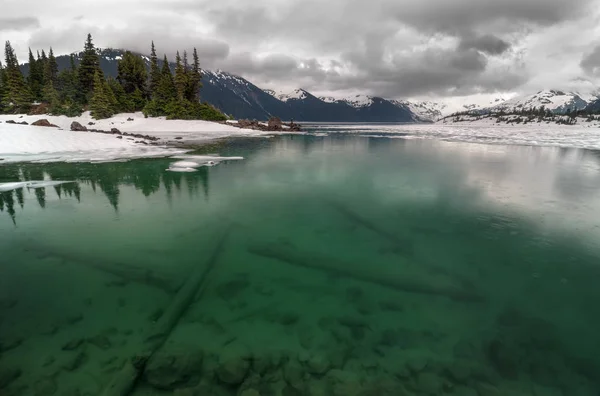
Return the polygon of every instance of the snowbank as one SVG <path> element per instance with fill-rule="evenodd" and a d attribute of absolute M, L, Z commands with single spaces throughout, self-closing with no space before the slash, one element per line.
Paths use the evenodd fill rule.
<path fill-rule="evenodd" d="M 84 132 L 74 132 L 56 129 L 56 128 L 16 125 L 1 123 L 0 128 L 0 164 L 15 162 L 54 162 L 58 161 L 73 162 L 97 162 L 117 160 L 123 160 L 146 157 L 164 157 L 184 153 L 186 150 L 157 146 L 143 145 L 124 138 L 120 139 L 113 135 Z"/>
<path fill-rule="evenodd" d="M 162 157 L 185 153 L 187 150 L 133 143 L 142 139 L 123 136 L 119 138 L 115 135 L 87 132 L 70 132 L 70 124 L 75 121 L 89 128 L 108 131 L 115 127 L 121 132 L 146 135 L 158 138 L 160 143 L 178 142 L 182 143 L 199 142 L 232 136 L 264 136 L 265 132 L 239 128 L 224 124 L 198 120 L 167 120 L 163 117 L 145 119 L 142 113 L 126 113 L 102 120 L 93 120 L 88 111 L 79 117 L 39 115 L 0 115 L 0 159 L 0 164 L 19 161 L 36 162 L 63 161 L 68 162 L 96 162 L 120 160 L 147 157 Z M 30 124 L 41 119 L 46 119 L 60 128 L 42 127 L 23 125 L 7 124 L 6 120 L 13 120 L 19 123 L 24 121 Z"/>
<path fill-rule="evenodd" d="M 27 121 L 29 124 L 43 118 L 69 132 L 71 123 L 75 121 L 89 128 L 108 131 L 112 128 L 117 128 L 120 132 L 136 133 L 156 137 L 165 142 L 174 141 L 200 141 L 231 136 L 260 136 L 262 132 L 253 130 L 243 129 L 224 124 L 199 120 L 168 120 L 164 117 L 145 118 L 141 112 L 135 113 L 122 113 L 107 119 L 95 120 L 90 116 L 89 112 L 85 112 L 79 117 L 75 117 L 40 115 L 0 115 L 0 121 L 13 120 L 17 122 Z M 88 125 L 91 121 L 92 125 Z"/>

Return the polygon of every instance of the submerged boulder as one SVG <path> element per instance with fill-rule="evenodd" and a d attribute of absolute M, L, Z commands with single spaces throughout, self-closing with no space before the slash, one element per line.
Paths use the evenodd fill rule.
<path fill-rule="evenodd" d="M 73 131 L 85 131 L 89 130 L 84 126 L 79 123 L 79 122 L 74 121 L 71 123 L 70 130 Z"/>
<path fill-rule="evenodd" d="M 202 351 L 198 351 L 187 353 L 170 353 L 160 352 L 152 357 L 147 364 L 144 377 L 147 383 L 158 389 L 165 390 L 172 390 L 178 388 L 193 386 L 197 384 L 200 380 L 204 355 Z"/>
<path fill-rule="evenodd" d="M 219 380 L 227 384 L 234 385 L 241 384 L 244 380 L 249 370 L 250 366 L 250 362 L 242 356 L 232 357 L 220 363 L 220 364 L 217 370 L 217 375 Z"/>
<path fill-rule="evenodd" d="M 14 368 L 0 368 L 0 390 L 5 388 L 7 387 L 22 375 L 22 371 L 20 369 Z"/>

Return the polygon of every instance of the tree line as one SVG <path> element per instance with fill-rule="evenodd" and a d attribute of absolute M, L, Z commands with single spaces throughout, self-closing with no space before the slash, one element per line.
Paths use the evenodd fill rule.
<path fill-rule="evenodd" d="M 197 51 L 194 47 L 191 64 L 186 51 L 181 55 L 177 51 L 174 73 L 165 54 L 160 67 L 153 41 L 151 45 L 150 64 L 147 68 L 142 56 L 126 51 L 118 62 L 116 79 L 111 77 L 106 78 L 100 66 L 100 55 L 92 41 L 92 37 L 89 33 L 78 63 L 72 53 L 70 57 L 70 67 L 59 72 L 57 61 L 51 47 L 47 55 L 44 49 L 35 56 L 29 49 L 29 72 L 27 76 L 23 74 L 13 48 L 9 40 L 5 44 L 5 63 L 0 62 L 0 113 L 27 113 L 35 107 L 41 107 L 52 115 L 79 116 L 84 110 L 90 110 L 92 116 L 97 119 L 108 118 L 117 113 L 143 111 L 146 117 L 165 116 L 169 119 L 188 119 L 225 120 L 226 118 L 220 111 L 207 103 L 201 103 L 199 94 L 202 86 L 202 72 Z"/>

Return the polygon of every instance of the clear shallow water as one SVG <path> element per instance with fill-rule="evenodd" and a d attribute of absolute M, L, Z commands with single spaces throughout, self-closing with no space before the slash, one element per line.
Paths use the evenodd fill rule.
<path fill-rule="evenodd" d="M 105 164 L 28 164 L 0 166 L 0 182 L 52 179 L 77 181 L 59 186 L 0 193 L 0 395 L 98 395 L 130 361 L 139 362 L 155 349 L 132 395 L 292 395 L 599 395 L 600 318 L 597 314 L 600 246 L 600 156 L 595 151 L 360 137 L 339 135 L 282 137 L 232 141 L 204 149 L 226 156 L 243 156 L 247 159 L 183 174 L 164 171 L 173 160 L 146 160 Z M 154 341 L 165 320 L 169 319 L 164 344 Z M 181 300 L 185 309 L 180 318 L 176 308 Z M 191 300 L 181 297 L 190 289 Z"/>

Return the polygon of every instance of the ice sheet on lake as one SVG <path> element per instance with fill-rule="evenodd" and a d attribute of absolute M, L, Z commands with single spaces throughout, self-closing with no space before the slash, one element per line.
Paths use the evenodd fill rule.
<path fill-rule="evenodd" d="M 215 155 L 178 155 L 171 157 L 175 159 L 182 159 L 181 161 L 177 161 L 171 164 L 167 171 L 180 172 L 193 172 L 197 170 L 197 168 L 207 166 L 214 166 L 219 164 L 220 162 L 234 160 L 243 160 L 243 157 L 222 157 L 217 154 Z"/>

